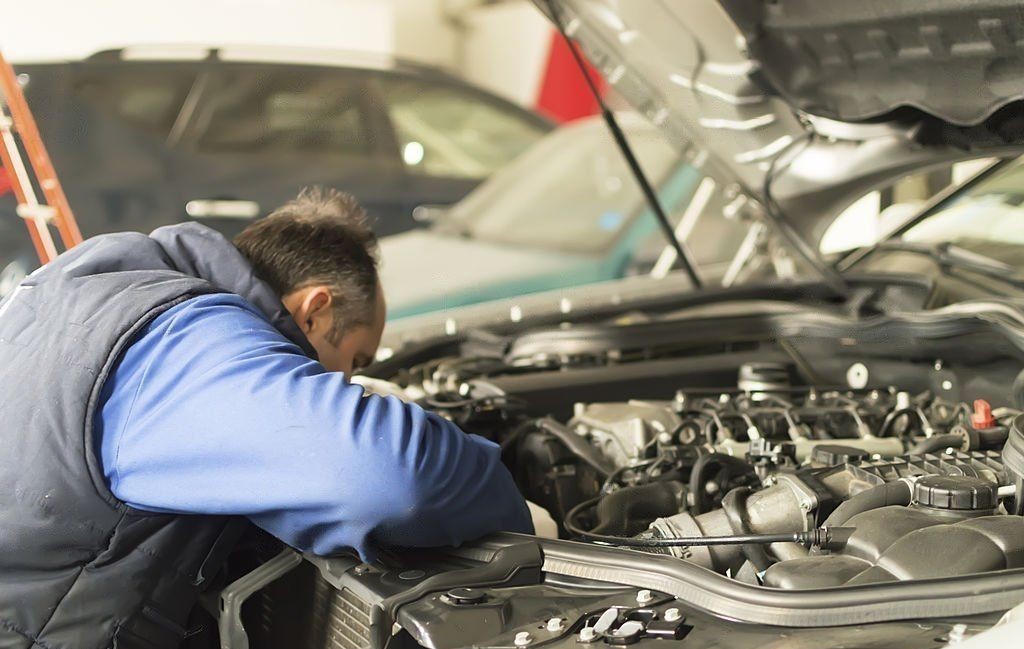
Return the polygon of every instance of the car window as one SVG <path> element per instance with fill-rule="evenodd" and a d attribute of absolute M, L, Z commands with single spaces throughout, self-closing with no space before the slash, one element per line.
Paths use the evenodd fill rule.
<path fill-rule="evenodd" d="M 176 120 L 185 99 L 195 79 L 197 69 L 195 65 L 178 63 L 118 62 L 98 64 L 87 63 L 78 68 L 74 78 L 73 94 L 84 105 L 103 114 L 113 116 L 133 128 L 160 138 L 165 138 Z"/>
<path fill-rule="evenodd" d="M 342 69 L 312 67 L 239 65 L 226 68 L 211 99 L 200 112 L 197 145 L 198 150 L 214 153 L 311 153 L 347 156 L 365 156 L 373 150 L 364 101 L 364 77 L 359 72 Z"/>
<path fill-rule="evenodd" d="M 467 236 L 483 241 L 576 253 L 594 253 L 604 250 L 645 206 L 640 190 L 615 142 L 602 123 L 590 123 L 586 127 L 569 126 L 550 136 L 496 175 L 458 204 L 446 216 L 446 221 L 464 230 Z M 678 155 L 659 133 L 651 128 L 627 128 L 627 136 L 646 172 L 653 182 L 660 184 L 678 160 Z"/>
<path fill-rule="evenodd" d="M 375 80 L 375 85 L 393 123 L 405 165 L 413 173 L 432 176 L 478 179 L 486 177 L 515 158 L 544 134 L 547 129 L 513 107 L 491 100 L 479 93 L 453 85 L 400 76 L 384 76 Z"/>
<path fill-rule="evenodd" d="M 870 192 L 853 203 L 832 222 L 821 239 L 820 248 L 823 253 L 828 254 L 842 252 L 876 243 L 914 215 L 931 197 L 951 184 L 957 184 L 992 163 L 992 159 L 986 158 L 956 163 L 947 168 L 909 175 L 882 189 Z"/>
<path fill-rule="evenodd" d="M 989 175 L 951 197 L 925 218 L 903 234 L 902 239 L 912 242 L 930 244 L 951 243 L 969 251 L 1018 267 L 1024 264 L 1024 157 Z"/>

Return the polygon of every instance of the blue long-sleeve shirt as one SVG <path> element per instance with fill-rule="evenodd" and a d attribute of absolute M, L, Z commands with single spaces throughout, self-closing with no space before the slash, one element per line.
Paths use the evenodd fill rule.
<path fill-rule="evenodd" d="M 294 547 L 327 555 L 352 547 L 365 559 L 373 559 L 373 545 L 424 546 L 454 545 L 497 530 L 533 532 L 527 507 L 500 459 L 497 445 L 466 433 L 444 419 L 392 397 L 366 396 L 341 373 L 330 373 L 280 334 L 256 308 L 234 294 L 199 296 L 168 309 L 147 326 L 125 352 L 105 384 L 95 424 L 100 460 L 112 494 L 137 509 L 163 513 L 241 515 Z"/>

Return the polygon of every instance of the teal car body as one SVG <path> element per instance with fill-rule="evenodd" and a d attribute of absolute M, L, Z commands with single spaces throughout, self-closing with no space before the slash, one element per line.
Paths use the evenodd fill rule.
<path fill-rule="evenodd" d="M 509 297 L 612 280 L 643 270 L 654 261 L 649 257 L 663 247 L 655 215 L 649 208 L 601 122 L 590 118 L 551 134 L 444 214 L 431 228 L 399 234 L 382 240 L 382 281 L 388 293 L 390 320 Z M 702 177 L 700 171 L 674 152 L 653 127 L 634 116 L 626 116 L 622 123 L 656 187 L 663 205 L 670 214 L 678 214 L 690 202 Z M 537 175 L 544 175 L 540 182 L 557 185 L 563 199 L 586 195 L 590 184 L 616 186 L 611 200 L 574 201 L 558 206 L 539 197 L 536 210 L 530 208 L 527 188 L 538 182 Z M 576 144 L 585 163 L 596 160 L 594 150 L 606 157 L 593 165 L 607 172 L 599 179 L 577 165 L 560 165 L 562 178 L 553 180 L 539 162 L 551 162 L 551 156 L 564 156 Z M 488 221 L 494 213 L 523 211 L 523 220 L 509 217 L 502 230 L 474 226 Z M 566 219 L 576 219 L 579 224 L 566 223 Z"/>

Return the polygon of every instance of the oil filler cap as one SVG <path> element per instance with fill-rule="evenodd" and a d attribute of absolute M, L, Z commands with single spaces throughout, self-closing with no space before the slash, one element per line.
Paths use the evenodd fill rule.
<path fill-rule="evenodd" d="M 997 493 L 995 485 L 983 479 L 966 476 L 928 476 L 920 479 L 914 484 L 914 503 L 920 506 L 943 510 L 966 511 L 982 511 L 995 509 L 997 502 Z"/>

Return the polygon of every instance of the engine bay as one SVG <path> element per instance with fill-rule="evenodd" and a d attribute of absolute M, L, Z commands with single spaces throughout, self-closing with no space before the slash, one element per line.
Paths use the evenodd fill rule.
<path fill-rule="evenodd" d="M 1019 364 L 993 354 L 976 362 L 948 362 L 934 355 L 935 345 L 924 344 L 931 358 L 895 354 L 891 332 L 885 354 L 869 350 L 870 343 L 820 335 L 801 342 L 802 353 L 787 338 L 686 352 L 628 354 L 620 350 L 556 357 L 543 353 L 515 354 L 525 343 L 518 339 L 504 356 L 479 354 L 431 359 L 401 374 L 403 391 L 470 431 L 498 442 L 524 496 L 552 514 L 561 538 L 673 557 L 750 585 L 795 590 L 961 576 L 1024 567 L 1024 520 L 1017 504 L 1021 468 L 1012 450 L 1024 441 L 1024 420 L 1015 396 Z M 611 388 L 623 398 L 605 399 Z"/>
<path fill-rule="evenodd" d="M 809 646 L 931 647 L 989 629 L 1024 595 L 1024 315 L 993 302 L 864 317 L 822 307 L 820 302 L 810 307 L 734 303 L 660 317 L 636 316 L 515 331 L 475 331 L 411 347 L 358 378 L 366 390 L 412 401 L 497 445 L 523 496 L 551 516 L 556 530 L 546 535 L 496 534 L 455 548 L 392 548 L 374 565 L 350 556 L 316 557 L 269 545 L 221 596 L 222 626 L 238 640 L 221 646 L 499 647 L 661 644 L 671 640 L 725 648 L 798 644 Z"/>

